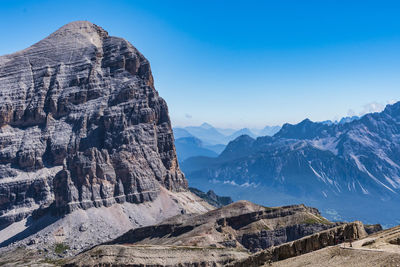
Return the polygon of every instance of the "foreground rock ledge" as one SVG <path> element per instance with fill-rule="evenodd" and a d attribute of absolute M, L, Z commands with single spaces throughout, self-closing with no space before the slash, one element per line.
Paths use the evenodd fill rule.
<path fill-rule="evenodd" d="M 328 246 L 333 246 L 346 241 L 355 240 L 365 238 L 367 234 L 362 223 L 358 221 L 346 224 L 339 226 L 290 242 L 256 253 L 245 259 L 237 261 L 229 265 L 231 267 L 261 266 L 267 263 L 270 263 L 298 256 L 324 248 Z"/>
<path fill-rule="evenodd" d="M 207 266 L 224 266 L 235 260 L 243 259 L 249 256 L 248 252 L 235 249 L 226 249 L 176 246 L 178 247 L 166 246 L 134 246 L 115 245 L 111 246 L 98 246 L 89 253 L 82 254 L 78 256 L 72 261 L 67 262 L 63 267 L 75 267 L 104 266 L 144 266 L 149 267 L 154 266 L 180 266 L 184 267 Z"/>
<path fill-rule="evenodd" d="M 140 245 L 124 244 L 102 245 L 79 255 L 75 258 L 67 262 L 65 266 L 78 266 L 82 267 L 99 266 L 200 266 L 224 266 L 241 267 L 260 266 L 274 262 L 316 251 L 328 246 L 333 246 L 348 240 L 356 240 L 368 236 L 361 221 L 352 223 L 344 224 L 297 240 L 272 247 L 254 254 L 251 254 L 245 250 L 238 248 L 216 248 L 206 247 L 158 245 Z"/>

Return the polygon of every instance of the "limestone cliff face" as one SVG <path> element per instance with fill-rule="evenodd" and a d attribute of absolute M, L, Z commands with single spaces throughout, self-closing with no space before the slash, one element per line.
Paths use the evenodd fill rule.
<path fill-rule="evenodd" d="M 240 260 L 225 266 L 236 267 L 263 266 L 266 264 L 294 257 L 324 248 L 328 246 L 333 246 L 346 241 L 353 241 L 367 237 L 367 232 L 365 231 L 364 226 L 360 221 L 356 221 L 354 222 L 345 224 L 323 231 L 302 238 L 294 241 L 285 243 L 281 245 L 272 247 L 254 254 L 243 260 Z"/>
<path fill-rule="evenodd" d="M 0 57 L 0 225 L 13 222 L 27 216 L 35 210 L 51 206 L 61 212 L 69 212 L 74 209 L 107 206 L 117 202 L 140 203 L 154 199 L 162 186 L 170 190 L 186 190 L 188 184 L 178 166 L 167 105 L 154 88 L 153 79 L 149 63 L 144 56 L 126 40 L 109 36 L 105 30 L 89 22 L 81 21 L 68 24 L 38 43 L 20 52 Z"/>

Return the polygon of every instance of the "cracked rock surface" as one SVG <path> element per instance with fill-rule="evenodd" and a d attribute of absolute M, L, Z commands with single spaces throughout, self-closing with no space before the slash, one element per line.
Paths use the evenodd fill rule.
<path fill-rule="evenodd" d="M 110 36 L 100 27 L 84 20 L 67 24 L 43 40 L 26 49 L 13 54 L 0 57 L 0 228 L 31 215 L 40 214 L 48 209 L 64 214 L 79 209 L 104 206 L 108 207 L 116 203 L 142 203 L 154 200 L 159 194 L 161 187 L 174 191 L 187 190 L 187 182 L 178 166 L 167 105 L 155 90 L 149 62 L 137 49 L 124 39 Z"/>

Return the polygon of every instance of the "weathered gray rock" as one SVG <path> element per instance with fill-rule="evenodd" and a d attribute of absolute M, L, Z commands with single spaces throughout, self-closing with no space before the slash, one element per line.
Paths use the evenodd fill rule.
<path fill-rule="evenodd" d="M 279 261 L 321 249 L 328 246 L 336 245 L 345 241 L 353 241 L 364 238 L 367 234 L 362 223 L 358 221 L 350 223 L 344 224 L 333 228 L 304 237 L 300 239 L 267 249 L 254 254 L 243 260 L 240 260 L 226 266 L 237 267 L 261 266 L 269 262 Z"/>
<path fill-rule="evenodd" d="M 175 246 L 179 245 L 204 247 L 235 248 L 247 249 L 252 252 L 291 241 L 337 226 L 337 223 L 332 223 L 321 217 L 317 209 L 299 205 L 270 208 L 263 207 L 246 201 L 239 201 L 215 210 L 199 215 L 182 215 L 174 217 L 156 225 L 149 226 L 133 229 L 112 241 L 106 244 L 113 244 L 170 245 Z"/>
<path fill-rule="evenodd" d="M 191 192 L 199 197 L 203 199 L 208 203 L 213 206 L 219 208 L 226 205 L 233 203 L 233 201 L 231 197 L 227 196 L 220 196 L 216 194 L 213 190 L 210 190 L 206 193 L 201 191 L 201 190 L 191 187 L 189 187 L 190 192 Z"/>
<path fill-rule="evenodd" d="M 80 21 L 68 24 L 38 43 L 20 52 L 0 57 L 0 226 L 19 220 L 37 210 L 52 206 L 56 212 L 69 212 L 75 209 L 105 206 L 125 201 L 139 203 L 153 200 L 158 194 L 161 186 L 171 190 L 179 191 L 187 189 L 187 182 L 178 167 L 166 102 L 160 97 L 155 89 L 149 63 L 130 43 L 123 39 L 109 36 L 105 30 L 89 22 Z"/>
<path fill-rule="evenodd" d="M 364 225 L 365 229 L 368 234 L 372 234 L 383 230 L 382 226 L 379 224 L 375 224 L 371 225 Z"/>
<path fill-rule="evenodd" d="M 186 247 L 150 246 L 135 246 L 113 245 L 111 246 L 99 246 L 81 254 L 72 259 L 67 260 L 63 267 L 92 267 L 96 266 L 131 267 L 171 267 L 175 266 L 184 267 L 217 267 L 224 266 L 236 260 L 242 260 L 249 256 L 245 251 L 232 249 L 210 248 Z"/>
<path fill-rule="evenodd" d="M 331 228 L 337 224 L 326 224 L 320 223 L 310 224 L 302 223 L 300 224 L 291 225 L 273 230 L 262 230 L 258 232 L 248 233 L 244 234 L 241 238 L 241 242 L 245 248 L 247 248 L 251 251 L 255 251 L 268 248 L 274 246 L 302 238 L 302 237 L 316 233 Z"/>

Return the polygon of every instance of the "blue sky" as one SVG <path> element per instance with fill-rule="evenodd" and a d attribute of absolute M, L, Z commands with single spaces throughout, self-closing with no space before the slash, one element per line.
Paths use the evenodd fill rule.
<path fill-rule="evenodd" d="M 70 21 L 79 20 L 88 20 L 101 26 L 112 35 L 125 38 L 140 50 L 151 62 L 156 88 L 167 101 L 174 126 L 195 125 L 205 122 L 221 127 L 260 127 L 288 122 L 295 123 L 307 118 L 316 121 L 330 119 L 382 109 L 385 104 L 400 100 L 400 1 L 332 1 L 328 0 L 308 1 L 215 1 L 154 1 L 150 0 L 136 1 L 16 1 L 0 0 L 1 5 L 0 12 L 0 54 L 7 54 L 23 49 L 40 40 Z"/>

